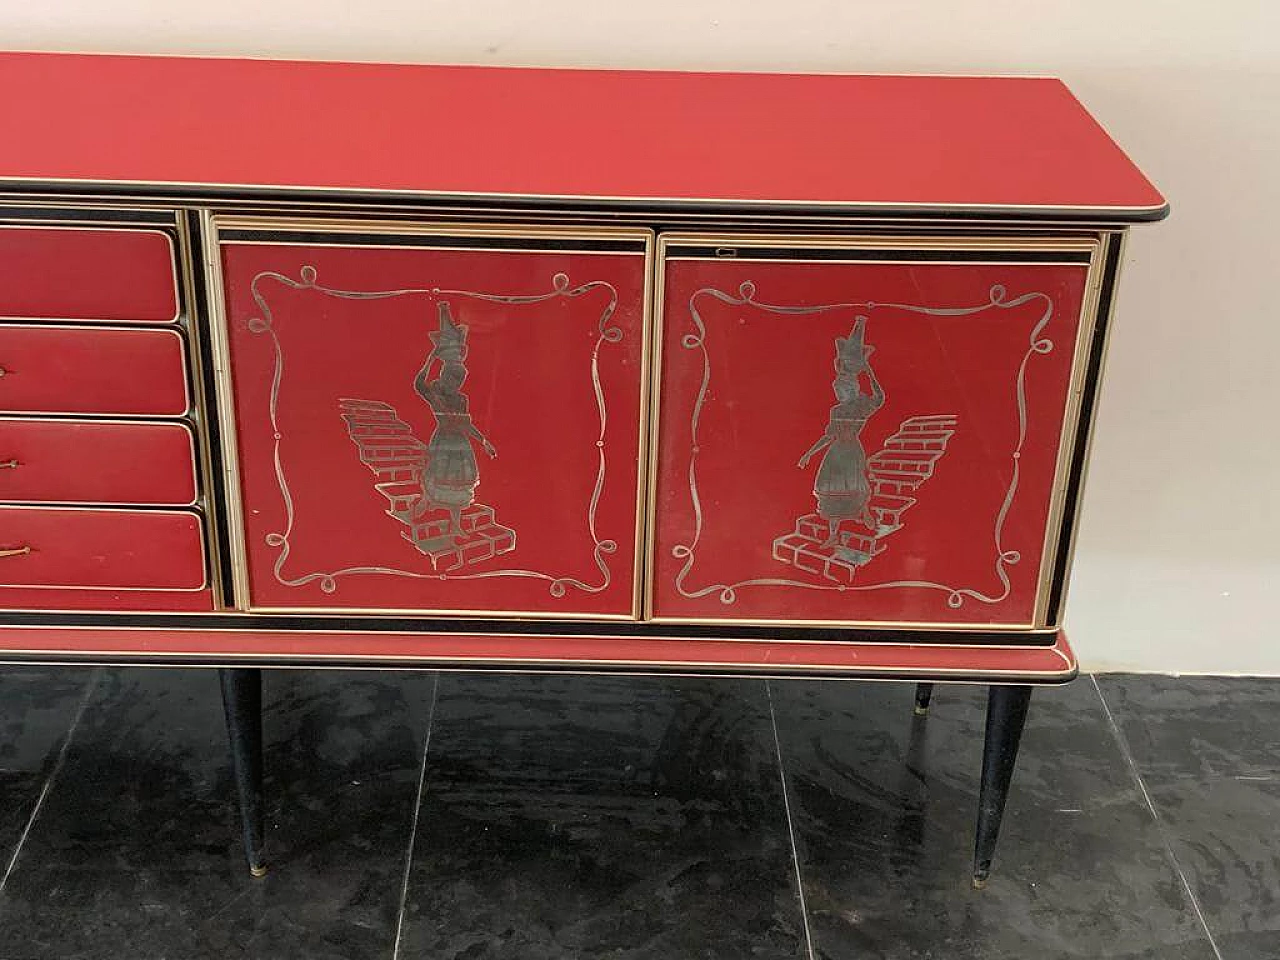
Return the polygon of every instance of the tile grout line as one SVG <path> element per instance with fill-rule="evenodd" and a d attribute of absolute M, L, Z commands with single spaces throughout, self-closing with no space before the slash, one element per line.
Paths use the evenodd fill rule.
<path fill-rule="evenodd" d="M 87 707 L 90 698 L 100 681 L 102 671 L 100 667 L 94 670 L 86 686 L 75 714 L 59 749 L 57 757 L 44 783 L 3 875 L 0 879 L 0 895 L 4 891 L 11 876 L 15 869 L 24 845 L 35 824 L 56 779 L 64 765 L 70 745 Z"/>
<path fill-rule="evenodd" d="M 1156 826 L 1164 849 L 1182 884 L 1216 959 L 1223 960 L 1223 956 L 1210 929 L 1197 898 L 1183 869 L 1173 849 L 1168 830 L 1151 797 L 1127 741 L 1114 716 L 1101 690 L 1095 674 L 1089 674 L 1090 679 L 1099 698 L 1111 730 L 1124 759 L 1128 765 Z"/>
<path fill-rule="evenodd" d="M 392 955 L 392 960 L 399 960 L 406 905 L 421 805 L 424 789 L 427 761 L 434 721 L 434 716 L 440 682 L 440 673 L 437 672 L 434 677 L 426 727 L 412 822 L 408 840 L 403 877 L 398 906 L 396 926 Z"/>
<path fill-rule="evenodd" d="M 783 757 L 772 694 L 771 681 L 766 678 L 765 684 L 782 792 L 798 896 L 801 910 L 806 949 L 807 960 L 816 960 L 803 885 L 802 874 L 787 784 Z"/>

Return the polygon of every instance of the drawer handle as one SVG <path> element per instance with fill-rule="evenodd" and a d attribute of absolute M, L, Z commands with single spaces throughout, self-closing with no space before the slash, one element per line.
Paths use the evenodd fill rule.
<path fill-rule="evenodd" d="M 31 554 L 32 548 L 28 545 L 24 545 L 24 546 L 12 549 L 6 549 L 0 550 L 0 558 L 12 556 Z"/>
<path fill-rule="evenodd" d="M 0 377 L 4 376 L 8 373 L 7 369 L 0 365 Z"/>
<path fill-rule="evenodd" d="M 21 465 L 17 459 L 10 459 L 5 461 L 0 461 L 0 469 L 13 469 Z"/>

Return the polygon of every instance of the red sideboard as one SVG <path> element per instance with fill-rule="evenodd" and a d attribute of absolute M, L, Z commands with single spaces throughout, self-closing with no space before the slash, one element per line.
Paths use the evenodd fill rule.
<path fill-rule="evenodd" d="M 1045 79 L 658 73 L 16 54 L 0 55 L 0 83 L 24 93 L 0 106 L 0 660 L 188 663 L 233 668 L 305 663 L 949 679 L 1028 685 L 1069 680 L 1077 667 L 1060 625 L 1125 230 L 1165 214 L 1164 200 L 1059 81 Z"/>

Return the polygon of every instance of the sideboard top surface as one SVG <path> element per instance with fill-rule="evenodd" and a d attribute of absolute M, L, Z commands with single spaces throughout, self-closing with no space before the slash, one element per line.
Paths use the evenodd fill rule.
<path fill-rule="evenodd" d="M 194 197 L 280 195 L 399 199 L 474 198 L 496 203 L 538 201 L 604 207 L 622 204 L 723 209 L 740 207 L 883 215 L 972 215 L 1081 218 L 1120 222 L 1160 219 L 1168 209 L 1161 195 L 1058 79 L 1041 78 L 697 73 L 405 65 L 69 54 L 0 53 L 0 85 L 11 93 L 0 102 L 0 183 L 19 189 L 177 193 Z"/>

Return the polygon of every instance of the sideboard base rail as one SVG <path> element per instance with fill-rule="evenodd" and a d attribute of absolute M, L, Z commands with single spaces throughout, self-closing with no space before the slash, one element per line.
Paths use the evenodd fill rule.
<path fill-rule="evenodd" d="M 611 637 L 464 636 L 445 634 L 174 630 L 73 627 L 0 627 L 0 663 L 184 666 L 211 668 L 285 668 L 480 670 L 520 672 L 902 680 L 924 682 L 1064 684 L 1078 676 L 1077 660 L 1064 633 L 1059 632 L 1050 645 L 929 644 L 900 641 L 744 641 L 739 640 Z"/>

